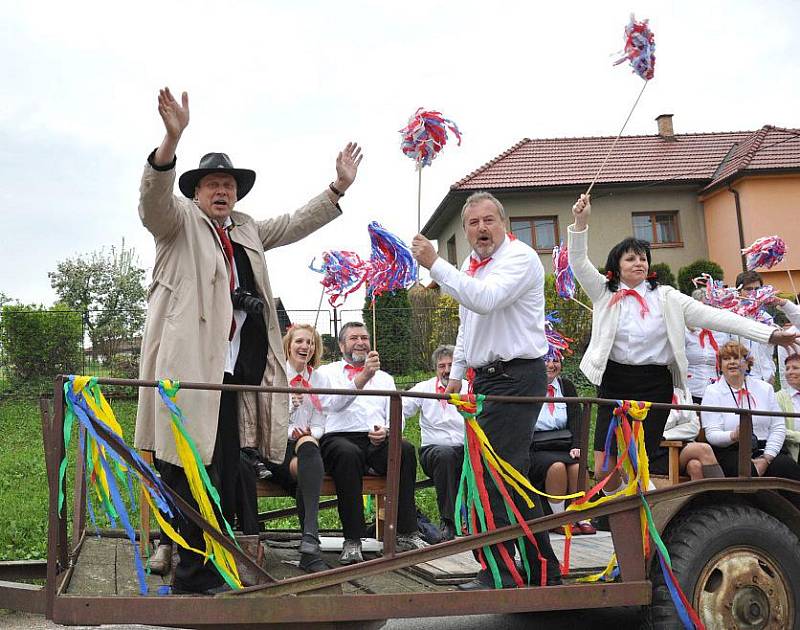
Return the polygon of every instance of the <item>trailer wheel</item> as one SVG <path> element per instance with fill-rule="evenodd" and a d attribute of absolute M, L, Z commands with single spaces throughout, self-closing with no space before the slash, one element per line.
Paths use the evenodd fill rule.
<path fill-rule="evenodd" d="M 707 628 L 745 628 L 749 630 L 800 628 L 800 543 L 796 535 L 778 520 L 754 507 L 741 504 L 728 504 L 689 509 L 670 524 L 663 538 L 671 558 L 673 571 L 686 595 Z M 644 627 L 658 630 L 682 626 L 669 594 L 658 561 L 655 557 L 649 573 L 654 587 L 652 605 L 644 611 Z"/>

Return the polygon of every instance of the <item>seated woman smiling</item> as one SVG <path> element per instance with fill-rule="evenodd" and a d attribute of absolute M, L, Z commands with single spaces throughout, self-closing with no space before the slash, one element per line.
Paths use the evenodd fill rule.
<path fill-rule="evenodd" d="M 722 376 L 717 382 L 707 387 L 703 400 L 703 406 L 734 407 L 768 411 L 780 411 L 772 385 L 764 381 L 747 375 L 747 371 L 752 365 L 752 359 L 743 345 L 733 340 L 721 347 L 719 352 Z M 752 415 L 753 433 L 751 475 L 756 476 L 781 477 L 800 481 L 800 466 L 787 455 L 783 449 L 786 430 L 784 418 L 780 416 Z M 732 477 L 738 475 L 738 452 L 740 415 L 735 413 L 703 411 L 702 420 L 706 439 L 713 447 L 717 458 L 726 475 Z"/>

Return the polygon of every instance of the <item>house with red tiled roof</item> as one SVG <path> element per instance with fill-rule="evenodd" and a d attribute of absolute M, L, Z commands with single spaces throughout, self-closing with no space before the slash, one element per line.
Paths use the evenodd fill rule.
<path fill-rule="evenodd" d="M 671 114 L 658 116 L 658 134 L 620 137 L 592 191 L 593 206 L 589 258 L 601 267 L 610 248 L 628 234 L 651 241 L 654 262 L 666 262 L 676 274 L 679 268 L 701 258 L 713 259 L 724 268 L 726 282 L 731 283 L 742 268 L 740 249 L 761 236 L 778 234 L 788 243 L 785 261 L 764 274 L 766 280 L 782 290 L 791 290 L 786 269 L 800 270 L 800 156 L 800 130 L 765 126 L 755 131 L 674 134 Z M 422 229 L 427 238 L 438 239 L 439 255 L 458 265 L 470 252 L 460 224 L 460 211 L 465 199 L 475 191 L 486 190 L 498 197 L 507 209 L 513 234 L 539 251 L 546 270 L 551 268 L 550 256 L 553 246 L 566 238 L 566 227 L 572 222 L 571 207 L 578 195 L 588 189 L 616 138 L 612 137 L 586 137 L 578 138 L 524 139 L 454 184 Z M 800 288 L 800 273 L 795 280 Z"/>

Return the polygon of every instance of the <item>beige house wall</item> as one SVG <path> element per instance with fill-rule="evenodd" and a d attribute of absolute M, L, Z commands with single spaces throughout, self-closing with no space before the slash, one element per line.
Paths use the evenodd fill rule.
<path fill-rule="evenodd" d="M 800 177 L 794 176 L 769 176 L 747 177 L 733 183 L 733 188 L 739 192 L 745 246 L 749 245 L 759 237 L 777 235 L 784 239 L 788 248 L 784 260 L 769 271 L 760 271 L 766 283 L 771 284 L 781 291 L 792 292 L 792 287 L 786 270 L 792 270 L 795 285 L 800 289 Z M 709 258 L 722 266 L 726 284 L 734 284 L 736 276 L 742 269 L 739 251 L 739 240 L 734 195 L 726 188 L 715 192 L 703 199 L 706 229 L 713 238 L 709 239 Z"/>
<path fill-rule="evenodd" d="M 667 262 L 676 276 L 680 267 L 708 255 L 702 211 L 702 207 L 697 198 L 696 188 L 686 188 L 663 191 L 629 191 L 619 189 L 610 194 L 598 189 L 592 205 L 591 231 L 589 257 L 596 266 L 604 266 L 607 254 L 611 247 L 627 236 L 633 235 L 632 214 L 638 212 L 678 211 L 678 223 L 682 246 L 656 247 L 652 249 L 653 262 Z M 566 246 L 567 226 L 572 223 L 571 207 L 581 191 L 576 189 L 571 191 L 539 193 L 510 193 L 497 195 L 510 217 L 557 216 L 559 236 Z M 455 213 L 438 239 L 438 255 L 447 258 L 447 241 L 455 232 L 458 258 L 460 263 L 471 252 L 461 226 L 459 213 Z M 539 253 L 546 272 L 552 272 L 551 253 Z"/>

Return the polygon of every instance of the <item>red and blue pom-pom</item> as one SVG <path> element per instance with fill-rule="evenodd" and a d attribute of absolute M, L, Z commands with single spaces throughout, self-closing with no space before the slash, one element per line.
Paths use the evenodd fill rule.
<path fill-rule="evenodd" d="M 748 270 L 754 270 L 760 268 L 769 269 L 781 262 L 786 252 L 785 241 L 776 235 L 775 236 L 761 237 L 748 247 L 741 250 L 741 253 L 746 256 L 746 266 Z"/>
<path fill-rule="evenodd" d="M 630 21 L 625 28 L 625 44 L 623 54 L 613 65 L 617 65 L 629 61 L 634 72 L 646 81 L 652 79 L 654 75 L 655 57 L 655 47 L 654 36 L 648 25 L 648 20 L 636 21 L 635 16 L 631 14 Z"/>
<path fill-rule="evenodd" d="M 552 253 L 553 269 L 555 280 L 555 286 L 558 296 L 564 299 L 570 299 L 574 298 L 576 288 L 575 279 L 569 261 L 567 248 L 562 244 L 555 246 Z"/>
<path fill-rule="evenodd" d="M 369 261 L 363 261 L 357 253 L 349 251 L 325 251 L 322 256 L 322 265 L 318 268 L 314 266 L 314 260 L 309 264 L 309 268 L 318 273 L 325 274 L 321 283 L 332 307 L 337 307 L 342 305 L 348 295 L 356 291 L 368 280 L 370 268 Z"/>
<path fill-rule="evenodd" d="M 566 337 L 555 328 L 555 324 L 562 322 L 558 316 L 558 311 L 551 311 L 545 315 L 545 333 L 548 344 L 548 351 L 545 356 L 545 360 L 555 360 L 562 361 L 564 354 L 569 355 L 573 353 L 569 345 L 574 340 Z"/>
<path fill-rule="evenodd" d="M 404 154 L 416 161 L 418 168 L 430 165 L 448 140 L 448 130 L 455 135 L 459 146 L 461 142 L 461 134 L 456 124 L 449 119 L 445 119 L 439 111 L 427 111 L 422 108 L 418 108 L 414 115 L 410 118 L 407 124 L 400 132 L 402 137 L 401 148 Z"/>
<path fill-rule="evenodd" d="M 369 224 L 368 230 L 370 237 L 372 251 L 369 263 L 370 269 L 367 281 L 367 294 L 372 299 L 386 292 L 391 292 L 411 286 L 418 279 L 418 269 L 416 261 L 407 245 L 400 239 L 374 221 Z"/>

